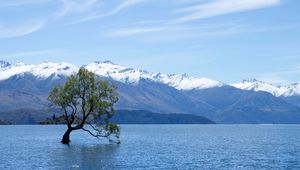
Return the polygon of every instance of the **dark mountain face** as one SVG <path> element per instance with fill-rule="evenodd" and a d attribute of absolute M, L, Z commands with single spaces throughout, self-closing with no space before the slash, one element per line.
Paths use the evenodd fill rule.
<path fill-rule="evenodd" d="M 246 123 L 245 120 L 250 123 L 299 123 L 300 115 L 299 108 L 279 98 L 274 97 L 270 94 L 263 92 L 259 92 L 248 96 L 248 98 L 244 98 L 227 109 L 223 114 L 225 116 L 220 116 L 221 118 L 218 122 L 241 123 Z"/>
<path fill-rule="evenodd" d="M 164 114 L 152 112 L 145 110 L 117 110 L 114 116 L 110 120 L 110 122 L 118 124 L 214 124 L 214 122 L 204 117 L 190 114 L 186 114 L 170 113 Z M 54 119 L 52 118 L 54 117 L 50 117 L 38 123 L 41 124 L 67 124 L 67 123 L 63 116 L 59 116 Z M 79 120 L 79 121 L 76 122 L 80 122 L 80 118 L 81 117 L 76 117 L 74 121 Z"/>
<path fill-rule="evenodd" d="M 0 121 L 0 125 L 6 125 L 11 123 L 1 120 Z"/>
<path fill-rule="evenodd" d="M 275 97 L 269 93 L 265 92 L 246 91 L 238 89 L 228 86 L 222 86 L 224 87 L 206 89 L 202 90 L 196 90 L 186 91 L 185 93 L 193 98 L 197 98 L 218 109 L 217 113 L 211 115 L 207 115 L 207 117 L 219 123 L 300 123 L 300 108 L 280 98 Z"/>
<path fill-rule="evenodd" d="M 244 96 L 246 96 L 251 93 L 251 92 L 238 89 L 231 86 L 224 86 L 222 87 L 212 88 L 199 90 L 197 89 L 186 91 L 184 91 L 185 94 L 191 97 L 199 100 L 204 101 L 210 105 L 211 105 L 219 110 L 223 110 L 227 108 L 233 104 L 238 101 Z"/>
<path fill-rule="evenodd" d="M 198 115 L 206 117 L 218 123 L 300 123 L 300 108 L 294 105 L 281 98 L 277 98 L 266 92 L 258 92 L 241 90 L 230 86 L 225 86 L 200 90 L 191 90 L 185 91 L 176 89 L 167 85 L 142 78 L 138 84 L 126 84 L 110 79 L 106 79 L 118 87 L 119 99 L 117 105 L 117 109 L 135 110 L 146 110 L 161 113 L 182 113 Z M 47 97 L 49 92 L 55 85 L 64 83 L 67 78 L 53 75 L 46 79 L 40 79 L 30 74 L 23 74 L 14 76 L 6 80 L 0 82 L 0 119 L 10 121 L 16 119 L 23 123 L 36 121 L 49 116 L 47 104 Z M 5 113 L 10 114 L 10 116 L 5 116 Z M 44 110 L 42 112 L 32 110 Z"/>
<path fill-rule="evenodd" d="M 287 102 L 299 107 L 300 107 L 300 96 L 291 96 L 287 97 L 280 97 Z"/>
<path fill-rule="evenodd" d="M 120 97 L 120 99 L 117 105 L 118 109 L 126 109 L 149 110 L 164 113 L 172 112 L 173 113 L 188 113 L 201 115 L 205 115 L 216 111 L 215 108 L 197 99 L 191 98 L 184 93 L 172 87 L 167 86 L 167 85 L 148 80 L 142 79 L 138 85 L 130 85 L 118 82 L 112 82 L 117 85 Z"/>
<path fill-rule="evenodd" d="M 31 74 L 23 74 L 21 75 L 15 75 L 4 81 L 0 81 L 0 111 L 11 110 L 22 108 L 30 108 L 39 110 L 47 108 L 47 98 L 48 94 L 53 87 L 58 84 L 63 84 L 66 80 L 65 76 L 54 80 L 52 76 L 47 79 L 39 79 Z"/>
<path fill-rule="evenodd" d="M 176 114 L 170 113 L 164 114 L 156 113 L 144 110 L 119 110 L 116 112 L 116 116 L 111 119 L 112 122 L 120 124 L 214 124 L 214 122 L 204 117 L 188 114 Z"/>

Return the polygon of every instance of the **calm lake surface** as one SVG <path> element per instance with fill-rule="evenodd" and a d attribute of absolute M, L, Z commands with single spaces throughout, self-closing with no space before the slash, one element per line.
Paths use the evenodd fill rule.
<path fill-rule="evenodd" d="M 0 126 L 0 169 L 290 169 L 300 169 L 300 125 L 122 125 L 121 145 L 109 144 L 104 140 L 100 141 L 90 136 L 85 132 L 81 131 L 77 131 L 71 134 L 71 146 L 61 145 L 60 140 L 67 126 L 25 125 L 18 126 Z"/>

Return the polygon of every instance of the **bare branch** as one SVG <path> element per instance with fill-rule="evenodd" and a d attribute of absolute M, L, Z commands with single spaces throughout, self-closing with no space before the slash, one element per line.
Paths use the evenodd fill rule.
<path fill-rule="evenodd" d="M 65 120 L 66 118 L 68 128 L 72 127 L 71 126 L 68 115 L 67 111 L 65 107 L 63 107 L 65 115 Z"/>
<path fill-rule="evenodd" d="M 95 131 L 98 131 L 98 129 L 93 126 L 90 122 L 85 122 L 92 127 Z"/>
<path fill-rule="evenodd" d="M 76 112 L 75 111 L 74 107 L 70 104 L 67 105 L 72 109 L 72 110 L 70 123 L 71 125 L 74 121 Z"/>
<path fill-rule="evenodd" d="M 99 134 L 95 134 L 90 131 L 90 130 L 83 128 L 81 129 L 85 131 L 86 131 L 91 135 L 98 138 L 101 137 L 108 137 L 109 135 L 110 134 L 103 135 Z"/>

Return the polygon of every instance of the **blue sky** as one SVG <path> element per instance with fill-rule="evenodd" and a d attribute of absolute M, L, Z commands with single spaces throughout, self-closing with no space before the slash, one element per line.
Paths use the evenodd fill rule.
<path fill-rule="evenodd" d="M 82 65 L 94 61 L 110 60 L 115 63 L 131 67 L 147 70 L 151 72 L 178 73 L 187 73 L 194 76 L 205 77 L 222 81 L 226 83 L 238 82 L 244 79 L 256 78 L 274 83 L 283 84 L 293 82 L 300 82 L 300 1 L 296 0 L 9 0 L 0 0 L 0 59 L 14 63 L 20 61 L 27 63 L 39 63 L 46 60 L 57 62 L 68 62 L 78 65 Z"/>

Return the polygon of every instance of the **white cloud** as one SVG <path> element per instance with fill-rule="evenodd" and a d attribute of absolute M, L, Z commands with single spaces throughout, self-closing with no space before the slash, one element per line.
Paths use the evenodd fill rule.
<path fill-rule="evenodd" d="M 46 24 L 52 23 L 56 20 L 61 18 L 66 15 L 73 13 L 77 13 L 90 12 L 100 0 L 57 0 L 53 2 L 61 2 L 62 6 L 60 10 L 52 15 L 52 17 L 45 17 L 43 21 L 35 22 L 26 21 L 26 22 L 20 24 L 16 23 L 10 24 L 0 24 L 0 38 L 11 38 L 23 36 L 30 34 L 39 30 L 43 28 Z M 145 0 L 123 0 L 122 3 L 106 13 L 100 14 L 98 13 L 82 19 L 75 21 L 80 22 L 91 20 L 116 14 L 117 13 L 124 9 L 144 1 Z M 50 2 L 50 0 L 26 0 L 28 1 L 18 0 L 4 1 L 0 0 L 0 7 L 15 7 L 25 5 L 30 5 L 45 2 Z"/>
<path fill-rule="evenodd" d="M 85 17 L 82 18 L 78 20 L 71 22 L 71 24 L 79 23 L 83 22 L 97 19 L 110 16 L 118 13 L 124 9 L 128 8 L 129 7 L 133 6 L 140 3 L 144 1 L 145 0 L 123 0 L 122 3 L 121 3 L 117 6 L 109 11 L 105 13 L 98 13 Z"/>
<path fill-rule="evenodd" d="M 169 28 L 161 27 L 154 27 L 152 28 L 129 28 L 117 30 L 110 32 L 107 34 L 106 35 L 106 36 L 117 37 L 123 37 L 135 35 L 140 34 L 146 33 L 157 32 L 163 31 L 168 29 Z"/>
<path fill-rule="evenodd" d="M 12 7 L 17 6 L 28 5 L 42 3 L 51 1 L 49 0 L 0 0 L 0 8 L 7 7 Z"/>
<path fill-rule="evenodd" d="M 62 51 L 60 50 L 55 49 L 51 49 L 49 50 L 45 50 L 29 51 L 15 53 L 5 54 L 1 54 L 2 57 L 7 58 L 25 57 L 37 57 L 53 55 L 58 55 L 62 53 Z"/>
<path fill-rule="evenodd" d="M 62 4 L 62 9 L 58 12 L 56 16 L 57 18 L 61 17 L 70 13 L 77 12 L 82 12 L 87 11 L 95 5 L 99 0 L 66 0 L 60 0 L 60 1 Z"/>
<path fill-rule="evenodd" d="M 278 5 L 282 0 L 212 0 L 210 1 L 198 1 L 196 5 L 192 5 L 183 9 L 181 9 L 180 14 L 186 14 L 181 17 L 162 22 L 158 24 L 152 25 L 143 26 L 143 24 L 139 26 L 138 25 L 131 28 L 122 28 L 115 30 L 111 30 L 105 35 L 112 37 L 124 37 L 136 35 L 149 33 L 160 32 L 180 31 L 182 33 L 179 35 L 172 35 L 172 37 L 180 37 L 191 36 L 195 37 L 210 36 L 231 35 L 241 33 L 261 32 L 278 30 L 287 29 L 292 26 L 272 26 L 262 25 L 256 26 L 248 24 L 235 23 L 226 25 L 222 24 L 205 25 L 201 25 L 197 27 L 187 25 L 186 22 L 198 19 L 202 19 L 215 16 L 238 12 L 246 11 L 251 10 Z M 165 35 L 157 35 L 160 37 L 169 36 L 169 34 Z M 180 0 L 175 2 L 180 3 L 184 2 Z M 196 3 L 194 0 L 191 0 L 187 2 L 191 2 Z"/>
<path fill-rule="evenodd" d="M 175 20 L 175 22 L 179 22 L 180 23 L 185 22 L 212 17 L 222 15 L 233 13 L 258 9 L 277 5 L 282 1 L 280 0 L 214 0 L 212 1 L 207 2 L 209 3 L 204 3 L 197 5 L 193 5 L 193 6 L 182 9 L 181 12 L 188 13 L 188 14 Z"/>
<path fill-rule="evenodd" d="M 124 37 L 149 33 L 159 32 L 176 31 L 191 32 L 185 35 L 211 36 L 214 35 L 225 35 L 249 31 L 250 32 L 266 31 L 274 29 L 271 27 L 252 27 L 250 30 L 242 25 L 234 25 L 226 27 L 216 27 L 209 30 L 204 28 L 200 25 L 199 28 L 188 25 L 184 22 L 200 19 L 242 11 L 252 10 L 279 4 L 282 0 L 214 0 L 206 1 L 190 0 L 186 1 L 180 0 L 168 3 L 180 3 L 187 2 L 190 6 L 182 9 L 178 14 L 182 17 L 165 20 L 157 20 L 157 18 L 150 20 L 143 20 L 131 28 L 113 28 L 108 31 L 106 36 L 113 37 Z M 150 0 L 121 0 L 117 5 L 105 12 L 99 12 L 99 6 L 105 1 L 95 0 L 57 0 L 54 2 L 61 2 L 61 9 L 50 18 L 45 18 L 45 22 L 40 22 L 28 24 L 9 26 L 0 26 L 0 38 L 8 38 L 22 36 L 32 33 L 39 30 L 44 27 L 46 22 L 48 26 L 55 21 L 69 14 L 77 13 L 78 14 L 66 19 L 74 19 L 68 24 L 73 24 L 115 15 L 125 9 Z M 24 1 L 20 0 L 4 1 L 0 1 L 0 5 L 8 5 L 13 6 L 25 4 L 45 2 L 50 0 L 32 0 Z M 174 35 L 174 37 L 179 36 L 184 36 L 184 34 Z M 192 6 L 190 3 L 197 4 Z"/>
<path fill-rule="evenodd" d="M 44 26 L 45 22 L 44 21 L 40 21 L 38 22 L 31 22 L 33 23 L 28 22 L 24 24 L 17 25 L 13 25 L 7 26 L 0 25 L 0 38 L 10 38 L 24 36 L 30 34 L 39 30 Z"/>
<path fill-rule="evenodd" d="M 231 23 L 227 23 L 209 24 L 207 25 L 203 24 L 198 26 L 178 25 L 165 25 L 153 27 L 149 26 L 140 27 L 122 28 L 114 30 L 110 30 L 109 32 L 106 32 L 105 36 L 112 37 L 126 37 L 144 34 L 151 34 L 150 39 L 162 40 L 163 39 L 170 40 L 186 38 L 206 37 L 221 36 L 225 36 L 246 33 L 265 32 L 281 30 L 285 30 L 294 27 L 292 26 L 272 26 L 264 25 L 256 26 L 239 22 L 233 22 Z M 150 33 L 158 33 L 154 35 Z"/>

